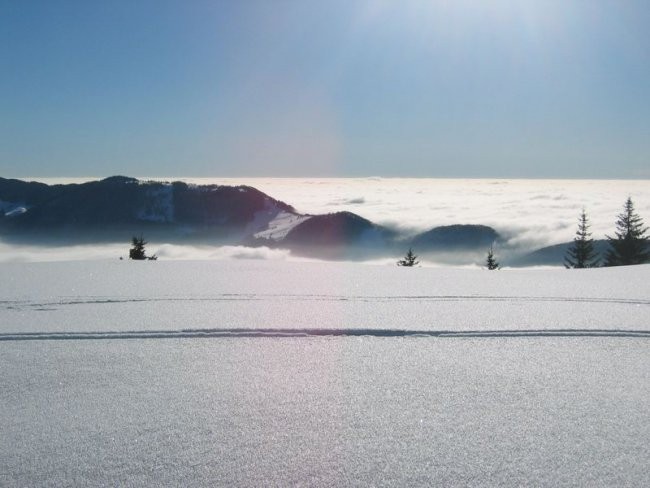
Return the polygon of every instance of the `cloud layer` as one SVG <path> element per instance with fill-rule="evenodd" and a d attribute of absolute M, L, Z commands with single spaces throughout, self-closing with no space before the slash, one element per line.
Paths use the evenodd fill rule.
<path fill-rule="evenodd" d="M 650 180 L 498 180 L 476 179 L 401 179 L 389 178 L 329 179 L 289 179 L 256 178 L 252 179 L 193 179 L 198 183 L 216 182 L 222 184 L 248 184 L 292 205 L 302 213 L 323 213 L 348 210 L 378 223 L 410 233 L 420 232 L 436 226 L 456 224 L 481 224 L 493 226 L 516 247 L 533 248 L 570 241 L 574 236 L 580 211 L 585 207 L 592 226 L 593 238 L 598 239 L 614 233 L 614 224 L 626 198 L 631 196 L 640 215 L 650 224 Z"/>
<path fill-rule="evenodd" d="M 39 262 L 93 260 L 115 260 L 128 258 L 128 251 L 130 243 L 118 244 L 99 244 L 95 245 L 46 247 L 46 246 L 8 244 L 0 242 L 0 262 Z M 147 253 L 156 255 L 160 258 L 166 260 L 221 260 L 244 259 L 281 260 L 292 260 L 296 261 L 304 259 L 291 256 L 289 250 L 272 249 L 265 247 L 253 248 L 241 246 L 223 246 L 217 247 L 165 244 L 159 245 L 150 244 L 147 248 Z"/>
<path fill-rule="evenodd" d="M 299 212 L 317 214 L 347 210 L 410 235 L 439 225 L 462 224 L 482 224 L 492 226 L 508 240 L 508 246 L 516 249 L 529 250 L 572 240 L 580 211 L 584 207 L 592 224 L 591 230 L 596 240 L 614 233 L 616 219 L 627 197 L 631 196 L 640 215 L 650 225 L 650 180 L 496 180 L 474 179 L 399 179 L 374 177 L 353 179 L 229 178 L 153 178 L 165 180 L 181 179 L 200 184 L 250 185 L 294 206 Z M 91 259 L 116 259 L 127 254 L 128 245 L 75 246 L 62 248 L 20 247 L 0 243 L 0 261 L 41 261 Z M 288 251 L 263 248 L 252 249 L 239 246 L 203 247 L 163 244 L 148 250 L 165 259 L 294 259 Z M 71 180 L 56 179 L 57 184 Z M 49 184 L 53 180 L 41 179 Z"/>

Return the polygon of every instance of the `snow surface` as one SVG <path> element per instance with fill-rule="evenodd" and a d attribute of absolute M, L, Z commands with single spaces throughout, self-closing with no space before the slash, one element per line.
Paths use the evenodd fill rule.
<path fill-rule="evenodd" d="M 27 212 L 27 207 L 21 206 L 12 209 L 5 213 L 5 217 L 15 217 L 15 216 L 23 214 Z"/>
<path fill-rule="evenodd" d="M 253 219 L 246 227 L 243 233 L 244 236 L 252 236 L 259 239 L 265 239 L 277 241 L 285 237 L 289 231 L 302 222 L 311 217 L 285 211 L 275 202 L 271 199 L 267 197 L 264 202 L 264 209 L 255 213 Z M 241 187 L 240 191 L 245 189 Z"/>
<path fill-rule="evenodd" d="M 24 203 L 20 203 L 4 201 L 0 200 L 0 213 L 6 217 L 13 217 L 24 213 L 29 209 Z"/>
<path fill-rule="evenodd" d="M 431 268 L 406 268 L 342 263 L 239 260 L 235 261 L 136 262 L 115 260 L 108 262 L 1 263 L 2 279 L 0 283 L 0 332 L 174 330 L 188 328 L 267 328 L 455 330 L 617 329 L 646 328 L 650 322 L 650 266 L 581 270 L 505 270 L 493 272 L 477 269 Z"/>
<path fill-rule="evenodd" d="M 650 486 L 650 288 L 650 266 L 584 270 L 482 270 L 243 260 L 208 262 L 73 262 L 0 264 L 0 350 L 2 433 L 0 437 L 0 486 L 143 486 L 288 486 L 410 485 L 465 486 Z"/>
<path fill-rule="evenodd" d="M 264 239 L 268 239 L 278 241 L 282 239 L 295 227 L 299 224 L 312 217 L 299 215 L 280 210 L 277 210 L 274 216 L 266 225 L 266 229 L 262 231 L 255 233 L 253 237 Z"/>

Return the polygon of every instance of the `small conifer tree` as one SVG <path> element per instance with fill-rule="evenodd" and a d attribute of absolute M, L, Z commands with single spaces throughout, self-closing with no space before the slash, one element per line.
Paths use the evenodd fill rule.
<path fill-rule="evenodd" d="M 132 239 L 132 247 L 129 251 L 129 258 L 133 260 L 157 260 L 157 255 L 147 256 L 146 257 L 145 246 L 147 243 L 141 235 L 138 239 L 135 235 Z"/>
<path fill-rule="evenodd" d="M 420 262 L 416 260 L 418 256 L 414 254 L 411 248 L 410 247 L 407 253 L 404 258 L 398 261 L 397 264 L 399 266 L 411 267 L 416 265 Z"/>
<path fill-rule="evenodd" d="M 597 253 L 594 248 L 593 240 L 589 231 L 589 222 L 584 208 L 579 217 L 578 229 L 574 240 L 565 257 L 565 268 L 589 268 L 598 266 L 599 259 Z"/>
<path fill-rule="evenodd" d="M 145 247 L 147 243 L 142 237 L 138 237 L 134 236 L 132 239 L 132 247 L 129 251 L 129 258 L 135 260 L 146 260 Z"/>
<path fill-rule="evenodd" d="M 488 251 L 487 257 L 486 260 L 486 266 L 488 270 L 496 270 L 500 269 L 500 265 L 497 261 L 494 255 L 493 246 L 491 246 Z"/>
<path fill-rule="evenodd" d="M 618 219 L 616 223 L 616 228 L 615 237 L 606 236 L 609 240 L 610 248 L 606 255 L 605 265 L 609 266 L 632 265 L 644 263 L 650 261 L 650 252 L 648 238 L 646 235 L 648 228 L 643 225 L 642 218 L 635 212 L 632 200 L 629 196 L 624 206 L 624 211 L 618 215 Z"/>

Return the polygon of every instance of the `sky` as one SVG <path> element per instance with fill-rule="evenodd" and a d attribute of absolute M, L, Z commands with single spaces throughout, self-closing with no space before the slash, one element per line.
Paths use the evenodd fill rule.
<path fill-rule="evenodd" d="M 62 0 L 0 0 L 0 175 L 6 177 L 108 176 L 112 174 L 203 177 L 361 177 L 365 176 L 455 178 L 650 178 L 650 3 L 646 0 L 437 0 L 219 1 L 113 0 L 109 2 Z"/>

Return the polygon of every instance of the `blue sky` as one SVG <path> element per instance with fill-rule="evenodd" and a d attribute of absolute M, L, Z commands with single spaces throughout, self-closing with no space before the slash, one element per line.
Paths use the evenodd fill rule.
<path fill-rule="evenodd" d="M 650 178 L 650 1 L 493 0 L 309 1 L 74 1 L 0 0 L 0 176 L 105 176 L 113 174 L 164 176 L 356 176 L 594 178 Z"/>

